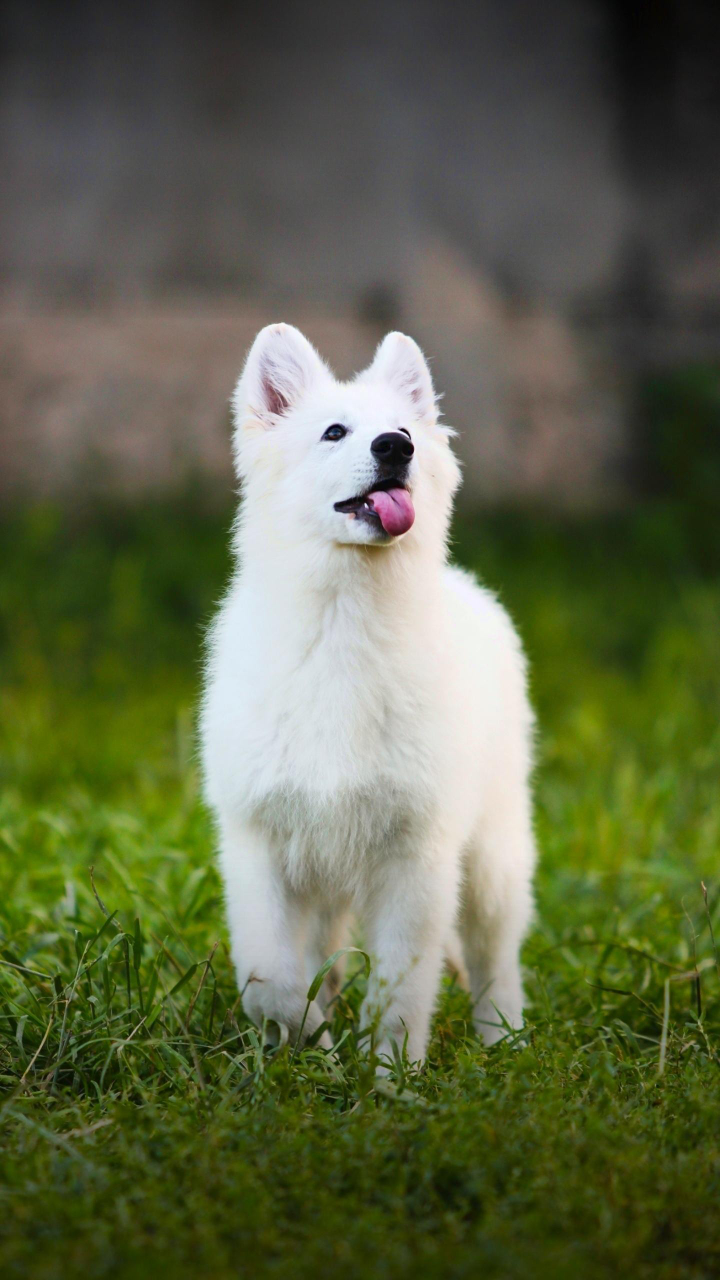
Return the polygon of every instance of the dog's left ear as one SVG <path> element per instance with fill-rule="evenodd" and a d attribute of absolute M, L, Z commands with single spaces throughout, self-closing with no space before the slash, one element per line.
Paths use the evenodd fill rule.
<path fill-rule="evenodd" d="M 413 339 L 399 332 L 391 332 L 380 343 L 373 361 L 363 376 L 372 380 L 383 379 L 408 401 L 414 417 L 419 420 L 435 420 L 437 412 L 436 399 L 428 365 L 420 348 Z"/>
<path fill-rule="evenodd" d="M 233 408 L 237 428 L 255 425 L 272 428 L 298 404 L 306 392 L 318 381 L 329 376 L 329 370 L 310 343 L 298 329 L 291 325 L 282 323 L 267 326 L 259 332 L 248 354 L 244 368 L 233 397 Z"/>

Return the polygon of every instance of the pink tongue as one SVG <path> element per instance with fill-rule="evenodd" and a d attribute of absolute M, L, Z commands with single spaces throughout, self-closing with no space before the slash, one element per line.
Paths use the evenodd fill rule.
<path fill-rule="evenodd" d="M 392 536 L 397 536 L 408 531 L 414 522 L 415 514 L 412 502 L 407 491 L 401 488 L 375 491 L 368 495 L 367 500 L 372 506 L 380 520 L 385 531 Z"/>

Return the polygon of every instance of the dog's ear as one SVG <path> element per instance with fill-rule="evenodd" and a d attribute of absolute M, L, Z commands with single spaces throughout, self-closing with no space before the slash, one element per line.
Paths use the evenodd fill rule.
<path fill-rule="evenodd" d="M 329 376 L 329 371 L 313 347 L 300 331 L 292 325 L 281 323 L 267 326 L 259 332 L 251 348 L 233 397 L 233 410 L 237 428 L 259 424 L 266 428 L 273 427 L 300 401 L 305 393 L 319 380 Z"/>
<path fill-rule="evenodd" d="M 420 348 L 413 339 L 399 332 L 391 332 L 380 343 L 372 363 L 363 376 L 371 380 L 383 379 L 408 401 L 414 416 L 419 420 L 435 420 L 437 411 L 435 394 L 428 365 Z"/>

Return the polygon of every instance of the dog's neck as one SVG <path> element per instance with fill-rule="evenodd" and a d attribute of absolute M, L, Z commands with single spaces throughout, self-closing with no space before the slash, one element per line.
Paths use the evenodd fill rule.
<path fill-rule="evenodd" d="M 446 563 L 445 546 L 434 539 L 430 546 L 415 535 L 389 546 L 370 546 L 286 540 L 275 530 L 263 537 L 252 520 L 240 524 L 236 541 L 242 582 L 252 589 L 255 601 L 273 621 L 273 629 L 288 626 L 296 635 L 299 624 L 308 637 L 329 633 L 336 619 L 340 625 L 351 616 L 363 621 L 363 629 L 390 628 L 395 636 L 409 630 L 416 636 L 418 627 L 428 623 L 433 611 L 433 602 L 442 585 L 442 573 Z"/>

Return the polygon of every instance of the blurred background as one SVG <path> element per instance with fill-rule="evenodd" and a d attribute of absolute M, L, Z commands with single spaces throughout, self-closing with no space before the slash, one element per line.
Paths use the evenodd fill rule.
<path fill-rule="evenodd" d="M 166 495 L 195 483 L 226 505 L 231 499 L 227 404 L 246 349 L 259 326 L 280 318 L 300 325 L 344 376 L 362 366 L 388 327 L 412 332 L 429 355 L 448 421 L 458 428 L 465 469 L 464 507 L 517 504 L 576 511 L 610 511 L 655 494 L 713 512 L 720 475 L 720 7 L 710 0 L 369 0 L 361 4 L 163 0 L 117 5 L 108 0 L 6 0 L 2 3 L 0 247 L 0 502 L 55 498 L 72 507 L 95 495 Z"/>

